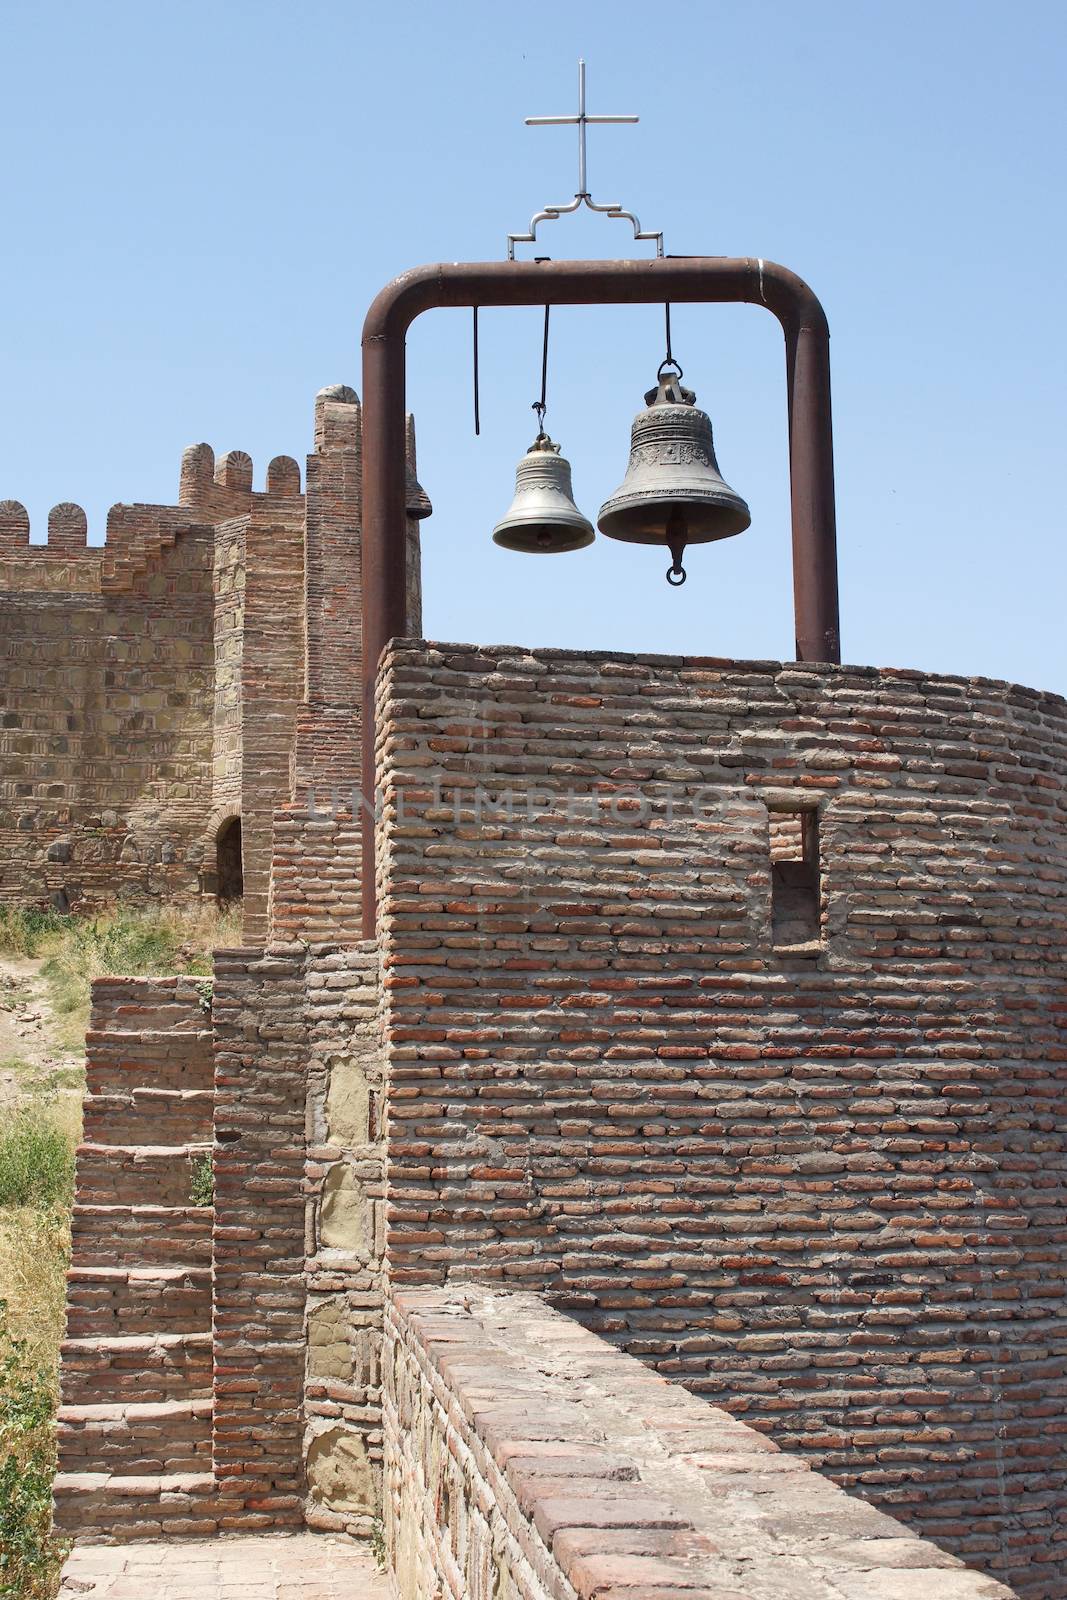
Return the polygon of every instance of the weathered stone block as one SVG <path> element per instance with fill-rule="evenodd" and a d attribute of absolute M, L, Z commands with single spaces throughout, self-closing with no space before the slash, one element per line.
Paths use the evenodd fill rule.
<path fill-rule="evenodd" d="M 371 1468 L 363 1441 L 354 1431 L 338 1427 L 314 1435 L 307 1452 L 307 1475 L 312 1499 L 333 1511 L 374 1514 L 376 1504 Z"/>
<path fill-rule="evenodd" d="M 341 1298 L 331 1298 L 309 1308 L 307 1328 L 308 1348 L 308 1377 L 324 1380 L 349 1381 L 353 1374 L 353 1360 L 345 1304 Z"/>
<path fill-rule="evenodd" d="M 336 1056 L 330 1064 L 326 1107 L 328 1140 L 335 1145 L 346 1146 L 366 1143 L 370 1137 L 370 1090 L 364 1070 L 358 1060 Z"/>
<path fill-rule="evenodd" d="M 320 1215 L 320 1239 L 323 1246 L 361 1256 L 368 1254 L 373 1242 L 373 1219 L 365 1189 L 350 1167 L 343 1161 L 332 1166 L 324 1183 Z"/>

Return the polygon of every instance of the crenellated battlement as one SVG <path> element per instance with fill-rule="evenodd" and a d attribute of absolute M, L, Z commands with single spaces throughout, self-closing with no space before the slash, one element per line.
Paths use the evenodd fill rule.
<path fill-rule="evenodd" d="M 83 508 L 71 502 L 59 503 L 48 514 L 47 543 L 30 544 L 31 522 L 27 509 L 17 500 L 0 500 L 0 590 L 81 595 L 99 591 L 103 548 L 87 544 L 87 517 Z"/>
<path fill-rule="evenodd" d="M 30 532 L 30 519 L 26 508 L 18 501 L 11 499 L 0 501 L 0 553 L 29 546 Z"/>
<path fill-rule="evenodd" d="M 30 545 L 31 524 L 27 509 L 17 500 L 0 500 L 0 555 L 16 550 L 28 550 L 31 554 L 58 555 L 66 556 L 97 553 L 87 546 L 87 517 L 83 507 L 71 502 L 63 502 L 53 507 L 48 515 L 47 544 Z"/>
<path fill-rule="evenodd" d="M 87 517 L 83 507 L 71 502 L 63 502 L 53 507 L 49 513 L 47 529 L 47 548 L 66 554 L 82 554 L 87 552 Z"/>
<path fill-rule="evenodd" d="M 186 448 L 182 456 L 179 490 L 179 505 L 205 513 L 210 521 L 226 520 L 249 512 L 254 499 L 271 498 L 297 499 L 301 494 L 300 467 L 294 458 L 284 455 L 275 457 L 268 463 L 265 492 L 258 494 L 253 489 L 253 459 L 243 450 L 229 450 L 216 460 L 212 447 L 204 442 Z"/>
<path fill-rule="evenodd" d="M 300 466 L 291 456 L 276 456 L 267 465 L 265 490 L 258 492 L 253 489 L 253 461 L 244 450 L 229 450 L 217 458 L 211 446 L 201 442 L 183 451 L 177 506 L 118 503 L 108 511 L 104 543 L 89 544 L 86 510 L 71 501 L 58 504 L 49 512 L 46 541 L 31 542 L 31 519 L 25 506 L 13 499 L 0 501 L 0 589 L 29 592 L 81 594 L 122 590 L 149 571 L 185 530 L 209 528 L 279 501 L 293 505 L 302 495 Z"/>

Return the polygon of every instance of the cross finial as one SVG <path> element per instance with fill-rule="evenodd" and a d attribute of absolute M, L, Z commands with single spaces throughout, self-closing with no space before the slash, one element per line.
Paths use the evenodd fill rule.
<path fill-rule="evenodd" d="M 569 115 L 538 117 L 524 118 L 526 126 L 561 125 L 577 125 L 579 134 L 578 186 L 576 197 L 580 199 L 588 199 L 586 129 L 589 124 L 624 123 L 638 123 L 638 115 L 588 115 L 586 111 L 586 64 L 583 58 L 578 60 L 579 78 L 578 115 Z"/>
<path fill-rule="evenodd" d="M 563 214 L 577 211 L 583 204 L 592 210 L 607 214 L 610 218 L 628 220 L 632 223 L 635 239 L 656 241 L 658 256 L 664 255 L 662 232 L 642 232 L 637 216 L 617 203 L 599 204 L 594 201 L 588 188 L 586 128 L 591 124 L 636 123 L 640 120 L 636 114 L 591 115 L 586 112 L 586 62 L 580 58 L 578 65 L 578 114 L 524 118 L 526 126 L 563 125 L 576 125 L 578 129 L 578 187 L 572 203 L 548 206 L 532 218 L 529 234 L 508 235 L 508 258 L 514 260 L 514 247 L 517 242 L 535 242 L 537 225 L 542 221 L 557 220 Z"/>

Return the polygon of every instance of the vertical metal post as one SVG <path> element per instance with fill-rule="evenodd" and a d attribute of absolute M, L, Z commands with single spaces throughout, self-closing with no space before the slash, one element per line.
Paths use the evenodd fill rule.
<path fill-rule="evenodd" d="M 363 410 L 363 468 L 364 486 L 361 558 L 363 711 L 361 777 L 363 801 L 362 896 L 364 925 L 374 937 L 377 898 L 375 877 L 376 757 L 375 689 L 380 655 L 391 638 L 407 635 L 406 510 L 406 386 L 404 329 L 381 334 L 365 342 L 363 356 L 364 394 L 374 395 L 373 404 Z"/>
<path fill-rule="evenodd" d="M 796 660 L 839 662 L 840 638 L 828 339 L 810 327 L 786 329 L 787 384 L 789 416 L 790 479 Z"/>

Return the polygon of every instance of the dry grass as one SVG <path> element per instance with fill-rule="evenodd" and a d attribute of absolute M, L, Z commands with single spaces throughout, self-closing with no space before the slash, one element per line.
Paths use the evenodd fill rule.
<path fill-rule="evenodd" d="M 44 942 L 61 930 L 66 920 L 54 911 L 4 905 L 0 905 L 0 955 L 34 958 L 38 955 Z"/>
<path fill-rule="evenodd" d="M 94 978 L 111 975 L 211 974 L 211 953 L 215 948 L 240 942 L 240 910 L 194 909 L 145 910 L 123 907 L 94 919 L 65 918 L 62 927 L 44 934 L 37 947 L 46 958 L 42 969 L 55 1017 L 56 1042 L 66 1050 L 81 1049 L 89 1020 L 90 986 Z"/>
<path fill-rule="evenodd" d="M 16 1600 L 53 1600 L 68 1545 L 50 1534 L 51 1479 L 55 1470 L 54 1412 L 59 1391 L 58 1358 L 64 1326 L 66 1271 L 70 1249 L 70 1200 L 67 1176 L 75 1145 L 70 1123 L 81 1111 L 69 1094 L 46 1110 L 34 1106 L 28 1114 L 37 1130 L 49 1130 L 65 1160 L 61 1197 L 48 1201 L 39 1190 L 36 1203 L 0 1206 L 0 1458 L 0 1596 Z M 8 1146 L 18 1141 L 18 1121 L 6 1137 Z"/>
<path fill-rule="evenodd" d="M 26 1341 L 29 1363 L 46 1371 L 54 1394 L 58 1392 L 58 1355 L 64 1324 L 66 1270 L 70 1245 L 70 1219 L 68 1206 L 41 1208 L 26 1206 L 0 1208 L 0 1275 L 7 1304 L 7 1324 L 13 1336 Z"/>
<path fill-rule="evenodd" d="M 11 1148 L 16 1165 L 19 1140 L 24 1137 L 36 1150 L 44 1139 L 46 1156 L 57 1163 L 46 1175 L 49 1181 L 33 1185 L 25 1202 L 0 1203 L 0 1299 L 6 1303 L 7 1328 L 14 1337 L 26 1341 L 29 1361 L 47 1371 L 52 1389 L 56 1387 L 59 1347 L 64 1325 L 65 1275 L 69 1257 L 74 1153 L 81 1136 L 82 1094 L 51 1086 L 36 1086 L 27 1093 L 0 1138 L 0 1149 Z"/>

